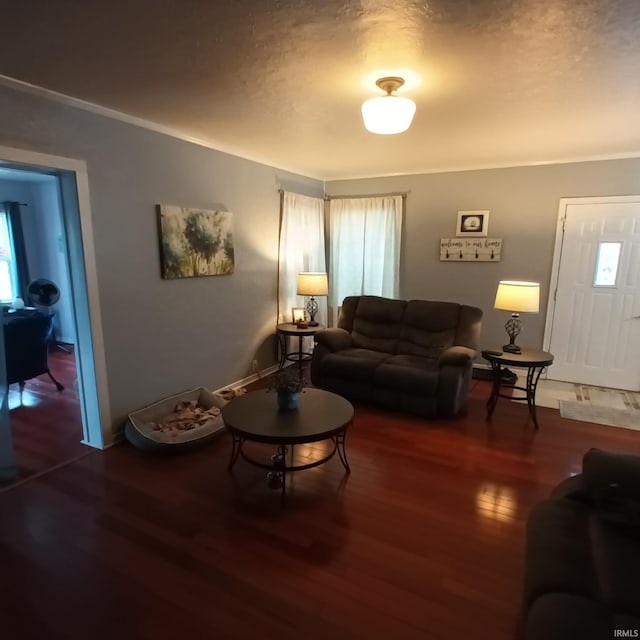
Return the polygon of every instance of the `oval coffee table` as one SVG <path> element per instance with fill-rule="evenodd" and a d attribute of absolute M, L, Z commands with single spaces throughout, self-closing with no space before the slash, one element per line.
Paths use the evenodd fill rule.
<path fill-rule="evenodd" d="M 354 410 L 350 402 L 336 394 L 313 388 L 305 388 L 301 395 L 298 409 L 284 412 L 278 410 L 276 394 L 263 390 L 251 392 L 233 399 L 222 408 L 222 418 L 233 439 L 233 445 L 228 470 L 232 470 L 239 455 L 251 464 L 270 471 L 270 481 L 275 486 L 282 489 L 283 504 L 286 497 L 286 478 L 288 473 L 312 468 L 327 462 L 337 453 L 347 473 L 350 473 L 345 446 L 346 431 L 352 422 Z M 325 456 L 305 464 L 294 465 L 294 447 L 298 444 L 317 442 L 331 439 L 334 448 Z M 277 445 L 277 451 L 270 464 L 256 460 L 245 453 L 242 446 L 245 441 L 249 441 Z M 290 452 L 292 462 L 287 465 L 287 456 Z"/>

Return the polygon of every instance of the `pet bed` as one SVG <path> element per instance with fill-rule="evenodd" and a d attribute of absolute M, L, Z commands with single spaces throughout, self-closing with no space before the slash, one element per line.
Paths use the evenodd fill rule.
<path fill-rule="evenodd" d="M 128 414 L 128 419 L 125 426 L 125 436 L 128 441 L 139 449 L 152 453 L 184 452 L 203 446 L 222 433 L 225 427 L 220 412 L 209 418 L 204 412 L 215 408 L 220 409 L 228 402 L 222 397 L 201 387 L 162 399 L 144 408 Z M 180 428 L 164 428 L 164 424 L 175 416 L 176 408 L 197 407 L 200 420 L 205 416 L 206 420 L 201 424 L 185 425 L 183 420 Z"/>

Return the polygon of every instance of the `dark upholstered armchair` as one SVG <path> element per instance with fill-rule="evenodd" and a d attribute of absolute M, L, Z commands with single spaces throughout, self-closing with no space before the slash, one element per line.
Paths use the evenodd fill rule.
<path fill-rule="evenodd" d="M 582 473 L 561 482 L 546 499 L 534 506 L 527 520 L 524 598 L 521 635 L 525 640 L 596 640 L 619 637 L 640 638 L 640 591 L 637 584 L 640 571 L 640 454 L 591 449 L 583 456 Z"/>
<path fill-rule="evenodd" d="M 49 370 L 48 361 L 48 350 L 52 334 L 52 316 L 35 311 L 25 311 L 10 313 L 5 313 L 3 319 L 5 356 L 7 376 L 7 384 L 19 383 L 22 391 L 26 380 L 47 373 L 56 386 L 59 392 L 65 387 L 55 379 Z"/>
<path fill-rule="evenodd" d="M 311 363 L 311 378 L 314 385 L 337 393 L 354 400 L 427 416 L 454 417 L 466 406 L 473 361 L 477 354 L 482 313 L 481 309 L 456 303 L 418 300 L 404 301 L 371 296 L 345 297 L 337 327 L 320 331 L 315 337 L 316 344 Z"/>

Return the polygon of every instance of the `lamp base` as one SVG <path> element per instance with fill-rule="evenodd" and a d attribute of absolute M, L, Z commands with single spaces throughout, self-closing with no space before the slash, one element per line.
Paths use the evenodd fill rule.
<path fill-rule="evenodd" d="M 309 320 L 307 324 L 311 327 L 319 326 L 319 323 L 314 320 Z"/>
<path fill-rule="evenodd" d="M 518 345 L 514 344 L 507 344 L 502 347 L 504 352 L 515 354 L 521 354 L 521 349 Z"/>

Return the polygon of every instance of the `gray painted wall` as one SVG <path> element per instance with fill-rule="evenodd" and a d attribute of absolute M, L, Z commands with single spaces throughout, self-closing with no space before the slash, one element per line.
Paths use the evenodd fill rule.
<path fill-rule="evenodd" d="M 315 196 L 323 196 L 322 182 L 292 174 L 0 86 L 0 144 L 87 161 L 111 411 L 116 429 L 121 425 L 127 413 L 167 395 L 200 385 L 216 389 L 249 375 L 253 358 L 263 369 L 275 362 L 274 330 L 276 319 L 276 288 L 280 187 Z M 177 280 L 161 280 L 155 205 L 160 203 L 228 210 L 234 212 L 236 269 L 234 275 Z"/>
<path fill-rule="evenodd" d="M 484 310 L 481 344 L 486 348 L 500 346 L 507 340 L 503 327 L 510 314 L 492 309 L 498 281 L 502 279 L 534 280 L 541 283 L 541 309 L 538 315 L 523 314 L 523 331 L 519 339 L 520 345 L 542 346 L 558 213 L 559 199 L 565 197 L 636 195 L 640 192 L 640 159 L 618 160 L 417 175 L 328 182 L 325 189 L 328 195 L 379 194 L 398 191 L 408 192 L 403 233 L 403 246 L 400 283 L 401 297 L 457 301 L 477 306 Z M 439 261 L 439 240 L 444 237 L 454 237 L 458 210 L 486 209 L 490 211 L 488 236 L 503 238 L 502 261 L 498 263 L 452 263 Z"/>
<path fill-rule="evenodd" d="M 254 357 L 263 369 L 274 362 L 273 336 L 276 311 L 276 271 L 279 210 L 278 187 L 322 197 L 324 185 L 319 181 L 292 174 L 0 86 L 0 144 L 87 161 L 111 408 L 115 426 L 119 426 L 127 413 L 161 397 L 198 385 L 216 389 L 249 374 Z M 332 195 L 374 194 L 395 191 L 408 191 L 401 271 L 401 297 L 463 301 L 485 309 L 482 346 L 501 345 L 505 338 L 503 327 L 507 314 L 492 309 L 497 281 L 507 278 L 533 279 L 542 282 L 542 313 L 526 317 L 521 343 L 541 346 L 559 201 L 561 197 L 637 194 L 640 190 L 640 159 L 623 160 L 328 182 L 325 189 Z M 235 213 L 236 272 L 230 276 L 164 281 L 160 275 L 155 205 L 161 203 L 226 209 Z M 458 209 L 490 209 L 489 236 L 504 238 L 503 262 L 491 264 L 439 262 L 439 238 L 454 236 Z"/>

